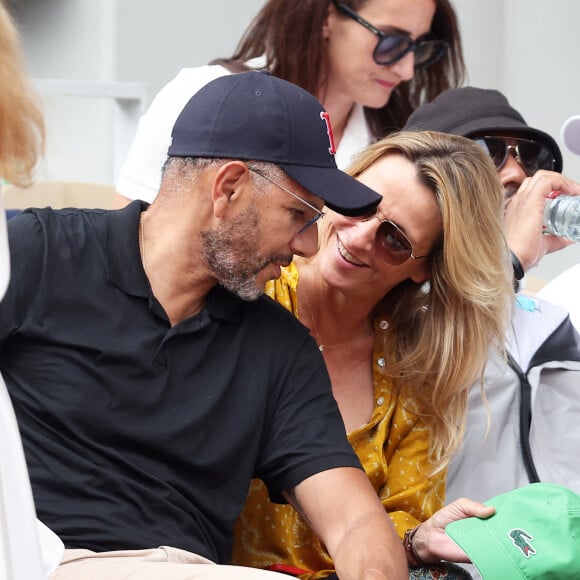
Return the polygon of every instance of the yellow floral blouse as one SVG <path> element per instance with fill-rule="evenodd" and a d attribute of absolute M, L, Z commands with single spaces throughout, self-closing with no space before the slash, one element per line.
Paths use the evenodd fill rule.
<path fill-rule="evenodd" d="M 405 531 L 428 518 L 443 505 L 445 470 L 430 477 L 426 475 L 432 467 L 428 460 L 429 437 L 427 427 L 416 413 L 417 405 L 404 388 L 395 394 L 389 379 L 383 373 L 385 361 L 380 352 L 381 336 L 388 326 L 384 320 L 376 323 L 373 364 L 375 407 L 369 423 L 350 433 L 348 437 L 381 501 L 401 538 Z M 311 531 L 291 506 L 270 503 L 265 485 L 260 480 L 253 480 L 245 507 L 236 525 L 233 558 L 232 563 L 260 568 L 279 563 L 295 566 L 313 572 L 301 575 L 301 578 L 312 580 L 325 577 L 334 571 L 333 563 L 324 546 Z M 297 311 L 297 297 L 298 273 L 295 264 L 283 269 L 281 278 L 267 283 L 266 293 L 296 315 Z"/>

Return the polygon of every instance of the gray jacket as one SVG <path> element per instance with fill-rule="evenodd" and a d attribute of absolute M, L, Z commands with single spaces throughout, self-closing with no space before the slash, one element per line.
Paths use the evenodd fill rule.
<path fill-rule="evenodd" d="M 519 295 L 514 306 L 510 330 L 507 338 L 508 362 L 496 354 L 490 356 L 484 375 L 485 392 L 490 411 L 489 433 L 485 435 L 488 424 L 487 411 L 481 397 L 480 382 L 474 385 L 469 395 L 468 423 L 464 445 L 450 464 L 446 498 L 448 502 L 463 496 L 483 501 L 501 493 L 537 480 L 564 485 L 580 494 L 580 336 L 571 323 L 567 313 L 559 307 L 544 301 Z"/>

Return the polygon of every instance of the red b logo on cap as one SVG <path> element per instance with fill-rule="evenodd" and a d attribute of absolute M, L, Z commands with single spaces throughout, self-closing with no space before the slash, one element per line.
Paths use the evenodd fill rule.
<path fill-rule="evenodd" d="M 336 152 L 333 132 L 330 120 L 329 112 L 323 111 L 320 114 L 321 119 L 325 121 L 327 129 L 327 133 L 329 140 L 330 148 L 329 146 L 329 151 L 333 156 Z"/>

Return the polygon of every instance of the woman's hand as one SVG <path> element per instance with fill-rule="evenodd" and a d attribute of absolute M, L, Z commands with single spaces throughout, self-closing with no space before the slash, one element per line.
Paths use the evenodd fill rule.
<path fill-rule="evenodd" d="M 413 547 L 418 557 L 425 563 L 433 563 L 442 560 L 453 562 L 470 562 L 464 551 L 449 537 L 445 533 L 445 526 L 454 521 L 474 516 L 486 519 L 495 513 L 495 508 L 467 498 L 460 498 L 436 512 L 433 516 L 419 526 L 413 538 Z"/>

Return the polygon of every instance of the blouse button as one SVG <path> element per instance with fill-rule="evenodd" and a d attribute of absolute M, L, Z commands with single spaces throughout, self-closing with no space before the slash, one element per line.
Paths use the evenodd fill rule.
<path fill-rule="evenodd" d="M 384 357 L 380 357 L 379 359 L 378 357 L 377 363 L 379 367 L 384 368 L 386 363 L 385 364 L 385 359 Z"/>
<path fill-rule="evenodd" d="M 377 399 L 377 405 L 379 405 L 379 406 L 384 404 L 384 398 L 385 397 L 381 396 Z"/>
<path fill-rule="evenodd" d="M 381 330 L 385 330 L 387 329 L 389 325 L 387 321 L 385 320 L 381 320 L 379 324 L 379 326 Z"/>

